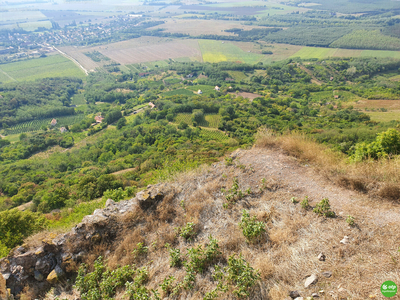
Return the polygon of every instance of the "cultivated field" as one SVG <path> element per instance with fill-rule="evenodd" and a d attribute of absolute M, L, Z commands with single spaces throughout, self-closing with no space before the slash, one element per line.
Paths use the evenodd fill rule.
<path fill-rule="evenodd" d="M 366 112 L 371 118 L 371 120 L 379 122 L 388 122 L 394 120 L 400 120 L 400 110 L 396 111 L 382 112 Z"/>
<path fill-rule="evenodd" d="M 196 40 L 177 40 L 153 37 L 143 37 L 139 38 L 95 47 L 63 47 L 59 49 L 75 59 L 84 66 L 87 70 L 95 70 L 103 65 L 100 63 L 96 63 L 83 53 L 97 51 L 114 61 L 123 65 L 128 65 L 132 64 L 156 61 L 162 61 L 168 59 L 173 59 L 186 58 L 188 61 L 193 60 L 201 60 L 201 54 Z"/>
<path fill-rule="evenodd" d="M 68 59 L 60 55 L 53 55 L 48 57 L 33 59 L 12 63 L 0 65 L 0 75 L 0 80 L 4 78 L 3 82 L 33 80 L 41 78 L 50 77 L 71 76 L 80 77 L 84 77 L 85 75 L 81 69 Z"/>
<path fill-rule="evenodd" d="M 198 124 L 199 126 L 213 128 L 218 128 L 219 123 L 221 118 L 221 116 L 216 114 L 207 114 L 209 115 L 205 115 L 205 122 Z M 175 117 L 175 122 L 178 123 L 183 122 L 189 125 L 193 125 L 192 118 L 192 114 L 184 113 L 180 113 Z"/>
<path fill-rule="evenodd" d="M 102 64 L 100 63 L 95 62 L 89 57 L 84 54 L 84 52 L 88 52 L 90 48 L 80 48 L 72 46 L 68 46 L 64 47 L 59 47 L 60 50 L 73 58 L 81 64 L 85 69 L 89 71 L 93 71 L 97 68 L 100 68 Z"/>
<path fill-rule="evenodd" d="M 200 52 L 198 49 L 196 40 L 179 40 L 153 45 L 146 46 L 124 49 L 103 49 L 99 50 L 102 54 L 123 65 L 150 61 L 154 61 L 167 59 L 171 58 L 172 59 L 182 57 L 190 57 L 197 58 L 200 56 Z"/>
<path fill-rule="evenodd" d="M 363 109 L 367 108 L 368 109 L 377 109 L 384 108 L 390 110 L 400 110 L 400 100 L 361 100 L 356 102 L 353 106 L 356 108 Z"/>
<path fill-rule="evenodd" d="M 368 50 L 346 49 L 331 48 L 313 47 L 304 47 L 295 53 L 290 56 L 293 57 L 299 57 L 303 59 L 309 59 L 314 58 L 321 59 L 331 57 L 381 57 L 396 58 L 400 58 L 400 52 L 396 51 L 376 50 Z"/>
<path fill-rule="evenodd" d="M 203 40 L 199 40 L 199 45 L 202 53 L 203 61 L 212 63 L 216 62 L 227 61 L 239 62 L 253 64 L 258 62 L 262 60 L 264 56 L 263 55 L 250 52 L 246 52 L 237 46 L 230 42 L 225 41 Z"/>
<path fill-rule="evenodd" d="M 5 130 L 5 133 L 8 135 L 20 134 L 20 133 L 37 131 L 41 130 L 41 127 L 44 126 L 48 127 L 49 126 L 52 119 L 53 118 L 48 118 L 44 119 L 36 120 L 20 123 Z M 82 120 L 85 116 L 82 114 L 77 114 L 77 115 L 57 117 L 57 128 L 61 127 L 62 126 L 69 126 L 74 124 Z"/>
<path fill-rule="evenodd" d="M 160 25 L 156 27 L 152 27 L 151 30 L 161 28 L 168 32 L 173 33 L 180 33 L 189 34 L 193 36 L 212 34 L 218 35 L 233 36 L 234 34 L 229 32 L 225 32 L 225 30 L 235 28 L 239 28 L 245 30 L 250 30 L 253 28 L 258 28 L 258 26 L 251 26 L 243 25 L 239 22 L 231 21 L 211 20 L 187 19 L 168 19 L 165 24 Z"/>

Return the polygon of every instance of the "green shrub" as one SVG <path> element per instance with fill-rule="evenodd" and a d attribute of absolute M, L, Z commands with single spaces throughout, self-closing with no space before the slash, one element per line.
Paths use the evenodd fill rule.
<path fill-rule="evenodd" d="M 395 129 L 390 129 L 385 132 L 378 133 L 374 142 L 368 143 L 365 142 L 356 144 L 354 153 L 352 157 L 352 161 L 360 161 L 371 158 L 374 159 L 384 158 L 392 155 L 396 155 L 400 154 L 400 132 Z"/>
<path fill-rule="evenodd" d="M 134 249 L 132 253 L 133 253 L 133 254 L 137 259 L 137 257 L 147 255 L 148 251 L 148 247 L 144 245 L 145 244 L 141 242 L 137 244 L 136 249 Z"/>
<path fill-rule="evenodd" d="M 103 196 L 103 200 L 111 199 L 117 202 L 128 198 L 133 196 L 135 192 L 136 188 L 137 187 L 126 187 L 125 190 L 121 187 L 117 188 L 119 189 L 109 190 L 109 189 L 104 192 Z"/>
<path fill-rule="evenodd" d="M 195 230 L 195 224 L 191 222 L 189 222 L 184 226 L 177 229 L 178 234 L 187 241 L 191 241 L 197 234 Z"/>
<path fill-rule="evenodd" d="M 21 244 L 26 237 L 34 233 L 44 229 L 47 225 L 47 221 L 45 217 L 39 215 L 39 214 L 28 211 L 21 211 L 17 209 L 13 209 L 6 211 L 0 212 L 0 253 L 1 257 L 6 256 L 11 249 L 19 244 Z"/>
<path fill-rule="evenodd" d="M 330 209 L 329 199 L 327 198 L 325 198 L 320 201 L 320 202 L 315 205 L 317 206 L 313 209 L 313 213 L 314 212 L 321 216 L 328 217 L 335 217 L 335 213 L 332 211 Z"/>
<path fill-rule="evenodd" d="M 258 240 L 265 231 L 265 224 L 262 222 L 256 220 L 256 216 L 250 217 L 249 211 L 243 210 L 242 215 L 241 221 L 238 226 L 242 229 L 243 233 L 243 234 L 246 238 L 248 242 L 253 242 L 256 240 Z"/>
<path fill-rule="evenodd" d="M 164 279 L 163 283 L 161 285 L 162 290 L 168 295 L 172 293 L 174 285 L 175 280 L 176 280 L 174 276 L 170 275 L 169 277 Z"/>
<path fill-rule="evenodd" d="M 91 300 L 110 299 L 115 295 L 116 289 L 125 285 L 128 281 L 132 281 L 135 274 L 141 275 L 142 270 L 136 270 L 130 266 L 125 266 L 112 271 L 110 270 L 104 265 L 103 258 L 100 256 L 94 263 L 94 271 L 89 273 L 87 271 L 88 267 L 86 264 L 82 264 L 79 269 L 75 284 L 75 288 L 79 291 L 83 300 Z"/>
<path fill-rule="evenodd" d="M 245 196 L 245 193 L 241 190 L 239 188 L 239 182 L 236 176 L 233 180 L 233 182 L 232 186 L 228 191 L 228 192 L 225 197 L 227 201 L 228 202 L 224 204 L 224 208 L 226 208 L 231 204 L 241 199 Z M 251 190 L 248 189 L 246 192 L 250 192 L 251 194 Z M 224 191 L 223 191 L 224 193 L 226 192 Z"/>
<path fill-rule="evenodd" d="M 218 241 L 211 236 L 209 236 L 209 242 L 204 248 L 201 244 L 197 247 L 189 248 L 186 256 L 187 258 L 183 264 L 185 268 L 186 274 L 182 282 L 176 285 L 173 289 L 172 295 L 178 295 L 182 289 L 191 290 L 194 286 L 196 278 L 196 273 L 203 273 L 206 269 L 216 258 L 222 254 L 219 249 Z"/>
<path fill-rule="evenodd" d="M 306 210 L 307 209 L 309 208 L 309 200 L 307 195 L 300 203 L 301 207 Z"/>
<path fill-rule="evenodd" d="M 182 261 L 181 254 L 179 249 L 171 248 L 169 249 L 170 261 L 170 266 L 173 267 L 181 267 L 182 265 Z"/>
<path fill-rule="evenodd" d="M 210 292 L 206 293 L 204 298 L 209 300 L 218 298 L 219 292 L 225 292 L 232 288 L 234 294 L 239 298 L 245 298 L 250 296 L 250 290 L 256 283 L 260 279 L 260 275 L 258 271 L 254 270 L 244 259 L 240 254 L 237 258 L 235 254 L 228 257 L 228 266 L 223 268 L 215 265 L 215 273 L 213 276 L 214 280 L 218 282 L 217 287 Z"/>
<path fill-rule="evenodd" d="M 355 224 L 355 218 L 353 216 L 349 215 L 346 217 L 346 223 L 350 226 L 354 226 Z"/>

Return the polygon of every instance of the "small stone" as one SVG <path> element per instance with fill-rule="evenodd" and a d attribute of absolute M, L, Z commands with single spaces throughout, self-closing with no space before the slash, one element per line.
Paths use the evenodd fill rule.
<path fill-rule="evenodd" d="M 295 298 L 295 300 L 304 300 L 304 298 L 302 297 L 299 297 Z"/>
<path fill-rule="evenodd" d="M 108 199 L 106 202 L 105 207 L 107 208 L 108 207 L 113 206 L 117 203 L 111 199 Z"/>
<path fill-rule="evenodd" d="M 322 275 L 327 278 L 330 278 L 332 276 L 332 272 L 328 271 L 324 272 L 323 271 Z"/>
<path fill-rule="evenodd" d="M 313 274 L 307 278 L 304 285 L 306 287 L 304 288 L 308 288 L 311 285 L 316 283 L 318 280 L 318 276 L 315 274 Z"/>
<path fill-rule="evenodd" d="M 320 253 L 318 256 L 319 261 L 325 261 L 326 257 L 323 253 Z"/>
<path fill-rule="evenodd" d="M 38 270 L 34 271 L 34 278 L 38 281 L 42 281 L 44 280 L 44 276 L 38 271 L 36 271 Z"/>
<path fill-rule="evenodd" d="M 46 280 L 51 284 L 53 284 L 57 283 L 58 279 L 57 275 L 54 269 L 53 271 L 51 271 L 49 275 L 48 275 Z"/>
<path fill-rule="evenodd" d="M 312 296 L 312 298 L 319 298 L 320 297 L 318 293 L 313 293 Z"/>
<path fill-rule="evenodd" d="M 344 236 L 344 238 L 339 242 L 343 244 L 348 244 L 349 242 L 349 237 L 348 236 Z"/>
<path fill-rule="evenodd" d="M 42 256 L 46 253 L 45 252 L 43 248 L 44 247 L 38 247 L 40 248 L 36 249 L 35 254 L 37 256 Z"/>
<path fill-rule="evenodd" d="M 290 291 L 289 294 L 289 296 L 293 299 L 300 297 L 300 295 L 298 291 Z"/>
<path fill-rule="evenodd" d="M 54 270 L 53 269 L 47 277 L 47 281 L 51 284 L 54 284 L 58 282 L 64 275 L 64 273 L 60 266 L 57 265 Z"/>

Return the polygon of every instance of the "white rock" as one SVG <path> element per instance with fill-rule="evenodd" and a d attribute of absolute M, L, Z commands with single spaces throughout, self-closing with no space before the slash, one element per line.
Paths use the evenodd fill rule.
<path fill-rule="evenodd" d="M 318 280 L 318 276 L 315 274 L 313 274 L 307 278 L 304 285 L 306 287 L 304 288 L 308 288 L 311 285 L 316 283 Z"/>
<path fill-rule="evenodd" d="M 349 237 L 348 236 L 344 236 L 344 238 L 339 242 L 343 244 L 348 244 L 349 242 Z"/>
<path fill-rule="evenodd" d="M 320 297 L 318 293 L 313 293 L 312 296 L 312 298 L 319 298 Z"/>

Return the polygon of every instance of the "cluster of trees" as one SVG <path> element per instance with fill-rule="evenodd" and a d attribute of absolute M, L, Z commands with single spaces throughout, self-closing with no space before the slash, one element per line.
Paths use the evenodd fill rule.
<path fill-rule="evenodd" d="M 21 134 L 20 141 L 14 144 L 6 143 L 0 148 L 0 162 L 8 162 L 15 161 L 28 158 L 34 154 L 48 149 L 53 146 L 58 145 L 64 148 L 68 148 L 74 145 L 74 139 L 70 136 L 61 134 L 60 132 L 54 131 L 46 132 L 38 133 L 28 137 L 24 137 L 26 134 Z"/>
<path fill-rule="evenodd" d="M 396 37 L 393 37 L 382 34 L 379 30 L 354 30 L 354 31 L 338 39 L 330 44 L 330 47 L 338 48 L 361 49 L 387 50 L 393 50 L 397 51 L 400 46 L 400 39 Z"/>
<path fill-rule="evenodd" d="M 75 114 L 74 108 L 69 107 L 71 102 L 71 98 L 77 91 L 83 87 L 82 79 L 74 78 L 48 78 L 30 82 L 23 82 L 4 84 L 0 86 L 0 128 L 5 128 L 18 123 L 31 120 L 36 119 Z"/>

